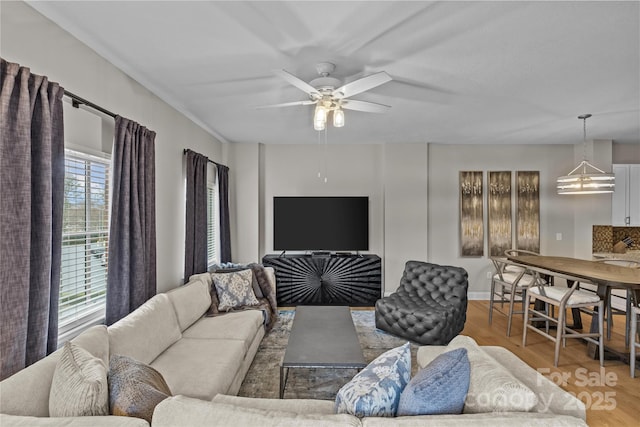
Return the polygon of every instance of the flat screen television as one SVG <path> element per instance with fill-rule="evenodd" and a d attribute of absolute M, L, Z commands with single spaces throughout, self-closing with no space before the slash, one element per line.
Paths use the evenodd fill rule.
<path fill-rule="evenodd" d="M 274 217 L 274 250 L 335 251 L 357 251 L 369 249 L 369 228 L 368 197 L 364 196 L 356 197 L 274 197 L 273 213 Z"/>

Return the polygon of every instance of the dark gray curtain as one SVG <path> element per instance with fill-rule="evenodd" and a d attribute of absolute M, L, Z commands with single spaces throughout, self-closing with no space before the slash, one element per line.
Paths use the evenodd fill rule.
<path fill-rule="evenodd" d="M 117 116 L 115 122 L 115 133 L 112 160 L 112 202 L 108 259 L 107 297 L 106 302 L 106 324 L 110 325 L 128 314 L 156 294 L 156 233 L 155 210 L 155 133 L 133 121 Z"/>
<path fill-rule="evenodd" d="M 216 164 L 217 168 L 217 172 L 219 195 L 220 234 L 220 263 L 231 262 L 231 248 L 230 225 L 229 211 L 228 190 L 228 177 L 229 167 L 220 164 Z"/>
<path fill-rule="evenodd" d="M 186 224 L 185 247 L 185 261 L 184 278 L 185 284 L 191 275 L 207 271 L 208 256 L 207 251 L 207 173 L 208 157 L 187 149 L 186 154 Z"/>
<path fill-rule="evenodd" d="M 63 88 L 44 77 L 32 74 L 28 68 L 1 60 L 0 69 L 0 113 L 1 121 L 0 172 L 0 296 L 0 381 L 57 349 L 57 329 L 61 252 L 62 216 L 64 185 Z"/>

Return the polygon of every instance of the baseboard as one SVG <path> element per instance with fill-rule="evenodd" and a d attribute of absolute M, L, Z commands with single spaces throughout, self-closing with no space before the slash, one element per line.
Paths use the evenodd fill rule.
<path fill-rule="evenodd" d="M 478 291 L 474 292 L 468 292 L 467 296 L 468 300 L 487 300 L 487 302 L 490 298 L 490 291 L 483 291 L 479 292 Z"/>

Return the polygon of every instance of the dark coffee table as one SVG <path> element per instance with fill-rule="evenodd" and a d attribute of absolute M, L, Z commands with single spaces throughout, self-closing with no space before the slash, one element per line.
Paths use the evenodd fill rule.
<path fill-rule="evenodd" d="M 348 306 L 297 306 L 295 315 L 286 351 L 280 366 L 280 388 L 279 397 L 283 398 L 289 371 L 292 368 L 362 369 L 366 364 Z"/>

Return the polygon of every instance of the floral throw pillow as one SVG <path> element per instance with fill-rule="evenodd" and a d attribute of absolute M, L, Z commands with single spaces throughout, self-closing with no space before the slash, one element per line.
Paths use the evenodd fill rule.
<path fill-rule="evenodd" d="M 245 306 L 258 305 L 259 303 L 253 291 L 252 284 L 252 271 L 248 269 L 240 271 L 228 273 L 213 273 L 212 278 L 218 297 L 219 304 L 218 311 L 227 311 Z"/>
<path fill-rule="evenodd" d="M 408 342 L 402 346 L 390 350 L 379 356 L 337 392 L 335 408 L 337 413 L 345 413 L 360 417 L 376 416 L 381 417 L 392 417 L 396 415 L 400 397 L 403 390 L 410 379 L 411 371 L 411 360 L 410 345 Z"/>

